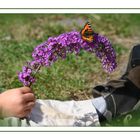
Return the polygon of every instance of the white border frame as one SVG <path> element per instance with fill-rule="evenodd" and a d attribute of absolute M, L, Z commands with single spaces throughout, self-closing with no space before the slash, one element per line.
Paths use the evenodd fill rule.
<path fill-rule="evenodd" d="M 96 13 L 101 14 L 106 14 L 110 13 L 113 14 L 117 13 L 117 14 L 121 13 L 128 14 L 133 14 L 140 13 L 140 8 L 135 8 L 137 9 L 131 8 L 132 9 L 127 8 L 123 9 L 115 8 L 117 9 L 107 8 L 68 8 L 70 9 L 64 8 L 56 8 L 58 9 L 52 8 L 30 8 L 32 9 L 28 8 L 20 8 L 22 9 L 16 8 L 18 9 L 14 8 L 3 8 L 1 9 L 0 7 L 0 11 L 1 15 L 3 13 L 8 13 L 12 14 L 17 13 L 23 14 L 22 13 L 28 14 L 32 13 L 30 14 L 56 14 L 54 13 L 61 14 L 71 13 L 76 14 L 76 13 L 79 14 L 98 14 Z"/>
<path fill-rule="evenodd" d="M 140 132 L 140 127 L 0 127 L 0 132 Z"/>
<path fill-rule="evenodd" d="M 0 0 L 0 8 L 140 8 L 139 1 L 140 0 L 84 0 L 86 1 L 82 0 L 11 0 Z"/>
<path fill-rule="evenodd" d="M 34 13 L 38 14 L 42 13 L 47 14 L 62 13 L 60 14 L 66 13 L 70 13 L 81 14 L 85 13 L 86 14 L 96 13 L 101 14 L 99 13 L 105 14 L 109 13 L 113 14 L 118 13 L 126 13 L 124 14 L 133 13 L 140 13 L 140 9 L 139 8 L 137 9 L 132 8 L 130 9 L 124 8 L 126 9 L 117 9 L 109 8 L 111 9 L 103 8 L 82 8 L 69 8 L 71 9 L 64 8 L 60 9 L 62 8 L 43 8 L 44 9 L 34 8 L 30 9 L 26 8 L 21 9 L 11 8 L 4 8 L 0 9 L 0 14 L 7 13 L 13 14 L 15 13 L 19 13 L 19 14 L 23 13 L 27 14 L 31 13 L 36 14 Z M 0 127 L 0 132 L 53 132 L 74 132 L 140 132 L 140 127 Z"/>

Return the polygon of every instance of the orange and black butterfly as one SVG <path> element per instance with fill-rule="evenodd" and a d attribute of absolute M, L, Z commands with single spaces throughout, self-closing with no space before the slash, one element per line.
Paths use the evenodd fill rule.
<path fill-rule="evenodd" d="M 88 22 L 87 22 L 84 27 L 81 31 L 81 36 L 84 41 L 86 41 L 90 43 L 94 41 L 94 32 L 92 28 L 91 27 L 90 23 Z"/>

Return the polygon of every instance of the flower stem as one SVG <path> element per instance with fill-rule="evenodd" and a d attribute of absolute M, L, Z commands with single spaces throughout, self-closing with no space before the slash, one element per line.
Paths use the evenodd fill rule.
<path fill-rule="evenodd" d="M 40 69 L 41 67 L 41 65 L 39 65 L 36 70 L 34 74 L 33 73 L 33 78 L 35 78 L 35 76 Z M 31 87 L 32 83 L 30 83 L 29 87 Z"/>

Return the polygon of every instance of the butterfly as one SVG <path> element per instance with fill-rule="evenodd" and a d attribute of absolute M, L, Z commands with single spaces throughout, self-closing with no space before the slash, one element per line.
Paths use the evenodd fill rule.
<path fill-rule="evenodd" d="M 92 28 L 91 27 L 90 23 L 88 22 L 87 22 L 84 27 L 81 31 L 80 34 L 81 32 L 81 36 L 84 41 L 86 41 L 90 43 L 94 41 L 94 32 Z"/>

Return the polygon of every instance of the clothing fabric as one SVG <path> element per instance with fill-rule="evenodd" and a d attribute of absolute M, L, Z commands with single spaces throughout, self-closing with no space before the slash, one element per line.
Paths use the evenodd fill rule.
<path fill-rule="evenodd" d="M 98 116 L 96 109 L 93 104 L 93 100 L 74 101 L 75 100 L 67 101 L 48 100 L 37 100 L 35 105 L 30 114 L 27 118 L 22 119 L 14 118 L 15 117 L 10 118 L 6 118 L 3 120 L 7 121 L 6 124 L 8 126 L 34 126 L 49 126 L 68 126 L 66 127 L 73 126 L 100 126 L 100 124 Z"/>
<path fill-rule="evenodd" d="M 94 98 L 92 101 L 93 104 L 96 109 L 102 114 L 104 114 L 106 112 L 107 106 L 105 99 L 102 97 L 97 97 L 99 98 Z"/>

